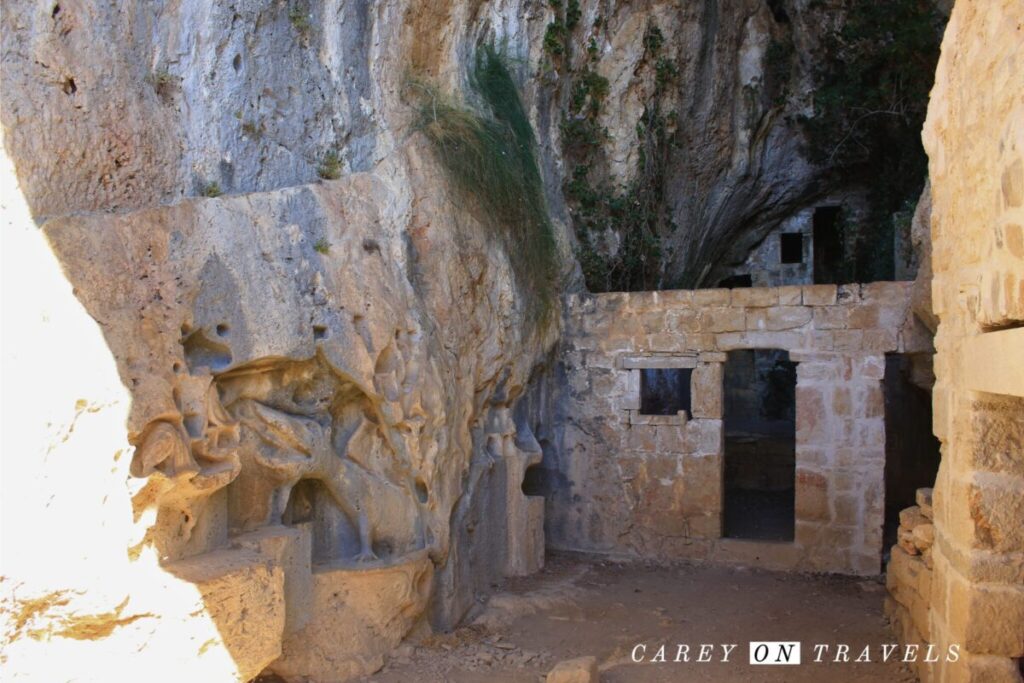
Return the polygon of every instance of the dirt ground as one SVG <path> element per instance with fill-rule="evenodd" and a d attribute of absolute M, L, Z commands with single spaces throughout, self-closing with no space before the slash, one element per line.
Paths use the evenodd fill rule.
<path fill-rule="evenodd" d="M 472 623 L 450 634 L 437 635 L 401 646 L 382 671 L 364 680 L 370 683 L 444 682 L 449 683 L 537 683 L 559 660 L 588 655 L 597 656 L 602 682 L 734 681 L 755 682 L 911 682 L 916 678 L 896 660 L 903 654 L 898 649 L 885 664 L 881 645 L 895 643 L 882 615 L 883 586 L 876 580 L 789 574 L 733 567 L 694 565 L 658 567 L 641 563 L 623 563 L 565 554 L 549 555 L 547 569 L 535 576 L 508 581 L 485 603 Z M 750 666 L 748 641 L 801 641 L 802 666 Z M 654 658 L 662 644 L 666 645 L 666 663 L 634 663 L 630 656 L 637 644 L 646 644 L 646 659 Z M 701 644 L 715 644 L 712 663 L 696 663 Z M 849 663 L 834 663 L 837 643 L 849 645 Z M 689 645 L 691 662 L 674 663 L 679 643 Z M 726 662 L 722 662 L 722 644 L 737 644 Z M 816 664 L 814 644 L 829 644 Z M 854 662 L 868 645 L 871 662 Z"/>

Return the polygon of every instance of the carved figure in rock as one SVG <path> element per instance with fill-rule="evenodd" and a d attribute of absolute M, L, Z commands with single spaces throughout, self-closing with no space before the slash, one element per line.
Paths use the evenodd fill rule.
<path fill-rule="evenodd" d="M 211 373 L 203 372 L 198 375 L 184 375 L 177 378 L 174 396 L 176 411 L 158 417 L 146 425 L 137 440 L 130 471 L 133 476 L 147 479 L 145 486 L 134 496 L 133 501 L 137 518 L 144 510 L 155 507 L 163 513 L 173 512 L 183 520 L 179 532 L 156 532 L 164 551 L 171 546 L 180 547 L 190 542 L 192 531 L 200 518 L 199 503 L 231 483 L 241 471 L 239 455 L 239 425 L 221 405 Z"/>
<path fill-rule="evenodd" d="M 294 487 L 305 479 L 321 482 L 331 504 L 340 510 L 358 535 L 358 548 L 352 559 L 364 562 L 378 559 L 375 547 L 390 555 L 401 555 L 424 546 L 424 523 L 407 474 L 409 467 L 384 439 L 379 426 L 368 414 L 368 400 L 355 386 L 340 380 L 317 359 L 309 362 L 292 363 L 258 372 L 224 378 L 223 384 L 231 412 L 242 426 L 241 446 L 242 472 L 230 489 L 231 513 L 236 530 L 242 531 L 282 522 Z"/>

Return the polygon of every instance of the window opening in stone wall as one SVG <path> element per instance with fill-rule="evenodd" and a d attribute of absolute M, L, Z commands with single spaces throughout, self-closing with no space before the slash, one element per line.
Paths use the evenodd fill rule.
<path fill-rule="evenodd" d="M 640 413 L 644 415 L 675 415 L 680 411 L 690 412 L 691 408 L 691 384 L 692 368 L 646 368 L 640 370 L 640 390 L 641 396 Z"/>
<path fill-rule="evenodd" d="M 795 408 L 796 364 L 790 361 L 788 352 L 776 348 L 729 351 L 724 371 L 725 470 L 723 535 L 730 538 L 782 541 L 792 541 L 794 536 L 795 488 Z"/>
<path fill-rule="evenodd" d="M 803 262 L 803 234 L 798 232 L 792 233 L 782 233 L 780 236 L 780 261 L 784 264 L 798 264 Z"/>
<path fill-rule="evenodd" d="M 821 206 L 814 209 L 813 222 L 813 275 L 815 284 L 841 284 L 844 280 L 845 261 L 843 227 L 840 218 L 841 206 Z"/>
<path fill-rule="evenodd" d="M 887 354 L 883 384 L 885 425 L 885 519 L 883 535 L 886 561 L 891 548 L 898 541 L 899 515 L 901 510 L 915 505 L 917 488 L 932 488 L 936 479 L 940 458 L 940 444 L 932 430 L 932 403 L 929 389 L 932 379 L 928 354 Z"/>

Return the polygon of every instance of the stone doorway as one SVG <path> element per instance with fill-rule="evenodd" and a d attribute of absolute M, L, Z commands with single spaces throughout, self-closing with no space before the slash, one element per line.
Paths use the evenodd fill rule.
<path fill-rule="evenodd" d="M 818 284 L 837 284 L 846 282 L 844 238 L 840 206 L 819 206 L 813 212 L 813 283 Z"/>
<path fill-rule="evenodd" d="M 795 522 L 795 409 L 796 363 L 790 361 L 788 352 L 776 349 L 750 349 L 729 351 L 724 373 L 724 414 L 725 446 L 723 535 L 729 538 L 793 542 Z"/>
<path fill-rule="evenodd" d="M 885 411 L 885 495 L 884 547 L 887 552 L 897 541 L 900 511 L 914 505 L 916 489 L 932 487 L 936 479 L 940 458 L 940 442 L 932 432 L 932 404 L 930 391 L 920 386 L 919 372 L 915 372 L 914 359 L 910 354 L 887 354 L 883 384 Z"/>

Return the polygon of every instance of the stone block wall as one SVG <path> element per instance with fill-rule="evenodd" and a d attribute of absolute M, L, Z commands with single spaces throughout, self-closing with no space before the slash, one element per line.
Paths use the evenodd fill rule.
<path fill-rule="evenodd" d="M 1017 0 L 967 1 L 956 2 L 946 33 L 924 133 L 931 180 L 932 302 L 939 323 L 935 343 L 934 431 L 942 443 L 942 460 L 934 490 L 934 543 L 931 548 L 932 572 L 909 571 L 915 558 L 895 552 L 890 567 L 890 610 L 899 636 L 906 642 L 932 646 L 941 656 L 918 670 L 923 681 L 1018 683 L 1024 678 L 1024 444 L 1024 6 Z M 902 599 L 914 583 L 921 599 L 911 607 Z M 955 662 L 943 656 L 952 645 L 960 649 Z"/>
<path fill-rule="evenodd" d="M 911 283 L 883 282 L 864 285 L 831 285 L 582 295 L 568 300 L 561 358 L 565 392 L 560 444 L 544 457 L 549 480 L 558 484 L 548 493 L 547 528 L 549 546 L 663 559 L 708 558 L 786 568 L 868 574 L 879 573 L 882 542 L 885 426 L 882 386 L 886 353 L 926 351 L 931 341 L 909 309 Z M 795 541 L 791 543 L 721 540 L 723 495 L 723 365 L 730 349 L 784 349 L 797 364 L 796 421 Z M 639 369 L 646 367 L 692 367 L 690 414 L 667 416 L 639 416 Z"/>

